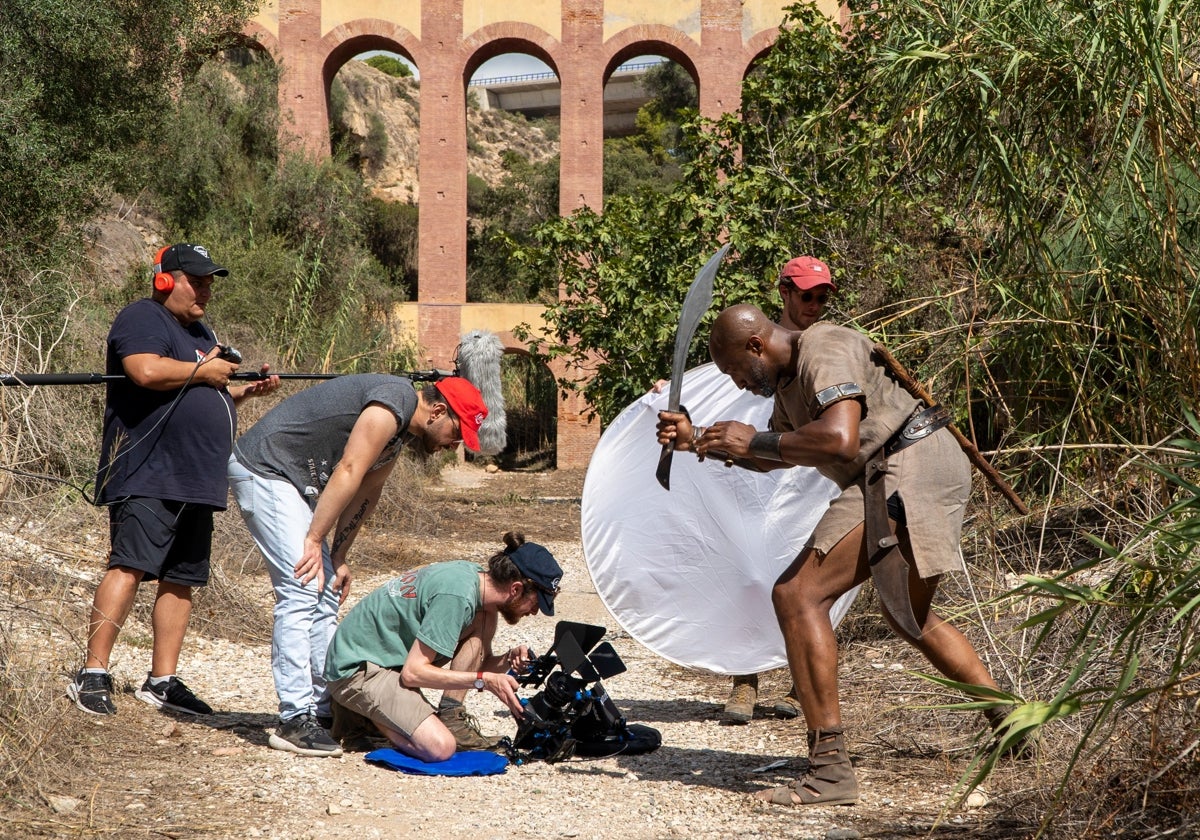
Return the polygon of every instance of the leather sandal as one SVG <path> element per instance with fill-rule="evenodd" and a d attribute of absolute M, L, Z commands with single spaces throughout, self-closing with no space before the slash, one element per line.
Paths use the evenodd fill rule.
<path fill-rule="evenodd" d="M 1036 730 L 1023 731 L 999 754 L 999 758 L 1017 761 L 1031 760 L 1037 757 L 1039 745 Z M 992 733 L 991 742 L 989 746 L 990 752 L 998 749 L 1001 744 L 1010 734 L 1003 723 L 1012 707 L 1004 707 L 1000 709 L 985 710 L 984 714 Z"/>
<path fill-rule="evenodd" d="M 856 803 L 859 797 L 858 786 L 840 727 L 821 730 L 811 730 L 807 732 L 809 747 L 809 769 L 794 785 L 777 787 L 757 794 L 758 798 L 771 804 L 792 806 L 803 805 L 848 805 Z"/>

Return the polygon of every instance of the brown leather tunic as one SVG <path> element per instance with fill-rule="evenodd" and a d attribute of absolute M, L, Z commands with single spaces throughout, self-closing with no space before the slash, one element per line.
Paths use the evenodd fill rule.
<path fill-rule="evenodd" d="M 822 410 L 815 396 L 828 387 L 853 383 L 862 387 L 863 416 L 860 425 L 860 452 L 852 462 L 826 465 L 817 469 L 843 488 L 815 528 L 810 542 L 819 552 L 826 553 L 863 520 L 863 491 L 865 464 L 922 404 L 872 360 L 872 341 L 853 330 L 828 323 L 818 323 L 798 335 L 797 376 L 777 390 L 771 429 L 782 432 L 793 431 L 816 419 Z M 963 568 L 958 550 L 965 504 L 970 492 L 970 470 L 968 460 L 948 430 L 944 429 L 892 456 L 885 486 L 888 496 L 897 491 L 904 504 L 910 541 L 917 567 L 923 578 Z"/>

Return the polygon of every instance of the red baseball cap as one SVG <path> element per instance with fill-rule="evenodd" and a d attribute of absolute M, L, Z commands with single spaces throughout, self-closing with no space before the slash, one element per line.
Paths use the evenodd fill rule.
<path fill-rule="evenodd" d="M 781 284 L 786 280 L 791 282 L 800 290 L 809 290 L 825 285 L 829 286 L 836 292 L 837 287 L 826 264 L 820 260 L 810 256 L 799 256 L 788 261 L 781 272 L 780 279 Z"/>
<path fill-rule="evenodd" d="M 445 399 L 459 420 L 461 433 L 464 445 L 475 453 L 480 451 L 478 432 L 482 424 L 488 415 L 488 410 L 478 389 L 467 379 L 460 377 L 447 377 L 436 381 L 435 386 Z"/>

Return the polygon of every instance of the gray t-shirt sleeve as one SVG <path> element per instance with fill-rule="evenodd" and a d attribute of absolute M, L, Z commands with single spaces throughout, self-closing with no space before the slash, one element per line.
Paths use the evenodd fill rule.
<path fill-rule="evenodd" d="M 418 398 L 410 380 L 386 374 L 359 374 L 339 377 L 309 388 L 285 400 L 270 411 L 239 439 L 235 450 L 239 461 L 251 471 L 268 478 L 282 478 L 290 482 L 313 505 L 339 461 L 354 424 L 365 407 L 373 403 L 384 406 L 395 414 L 398 424 L 397 434 L 388 443 L 375 466 L 382 466 L 395 458 L 403 444 L 404 434 L 416 408 Z"/>

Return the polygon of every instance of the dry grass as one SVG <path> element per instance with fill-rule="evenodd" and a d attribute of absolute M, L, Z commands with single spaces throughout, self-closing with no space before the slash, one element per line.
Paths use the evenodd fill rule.
<path fill-rule="evenodd" d="M 5 836 L 55 834 L 46 791 L 68 790 L 90 740 L 62 699 L 63 685 L 82 657 L 86 611 L 107 550 L 107 513 L 82 503 L 77 493 L 53 482 L 17 477 L 8 488 L 0 537 L 14 534 L 40 547 L 27 552 L 6 543 L 0 552 L 0 788 L 7 804 L 0 811 Z M 989 837 L 1032 837 L 1043 814 L 1056 813 L 1046 837 L 1184 837 L 1200 806 L 1200 710 L 1193 678 L 1172 691 L 1151 693 L 1115 714 L 1088 751 L 1075 758 L 1074 751 L 1091 718 L 1084 713 L 1046 727 L 1038 755 L 1030 761 L 1002 764 L 985 783 L 996 814 Z M 1129 509 L 1127 493 L 1121 507 L 1083 496 L 1019 519 L 978 488 L 963 542 L 971 576 L 948 576 L 939 594 L 939 607 L 980 649 L 1002 686 L 1027 699 L 1053 699 L 1071 662 L 1071 641 L 1082 628 L 1074 614 L 1062 616 L 1042 645 L 1016 625 L 1044 606 L 1032 598 L 1013 602 L 1002 597 L 1023 574 L 1051 572 L 1097 556 L 1083 532 L 1098 533 L 1118 545 L 1130 539 L 1146 513 Z M 396 571 L 438 558 L 449 542 L 487 539 L 515 526 L 536 539 L 578 537 L 578 504 L 562 503 L 582 485 L 581 475 L 501 473 L 481 487 L 453 487 L 433 480 L 446 461 L 404 458 L 398 463 L 383 499 L 355 548 L 356 564 L 366 571 Z M 911 770 L 913 784 L 943 784 L 951 764 L 974 749 L 983 723 L 943 706 L 957 698 L 907 672 L 928 669 L 919 653 L 896 643 L 882 622 L 870 588 L 839 629 L 845 711 L 864 754 L 921 759 L 890 763 Z M 211 585 L 197 593 L 190 632 L 196 636 L 266 643 L 270 635 L 270 590 L 260 557 L 235 509 L 216 517 Z M 62 438 L 71 450 L 94 447 L 100 417 L 91 397 L 61 390 L 36 396 L 0 393 L 7 417 L 5 457 L 15 463 L 82 473 L 82 455 L 61 462 L 33 442 Z M 1148 684 L 1170 670 L 1170 657 L 1183 641 L 1165 621 L 1147 635 L 1141 674 Z M 1090 630 L 1103 640 L 1120 633 L 1123 617 L 1115 612 Z M 133 619 L 148 622 L 150 592 L 139 597 Z M 765 680 L 764 693 L 787 690 L 781 671 Z M 242 413 L 244 428 L 270 406 L 265 400 Z M 81 578 L 71 568 L 87 569 L 92 578 Z"/>
<path fill-rule="evenodd" d="M 71 738 L 63 736 L 70 724 L 61 701 L 65 672 L 69 667 L 52 654 L 75 639 L 83 617 L 82 584 L 77 577 L 56 571 L 56 558 L 50 555 L 27 553 L 16 559 L 8 550 L 0 561 L 0 676 L 0 789 L 11 799 L 28 802 L 39 800 L 42 789 L 59 789 L 76 764 Z"/>

